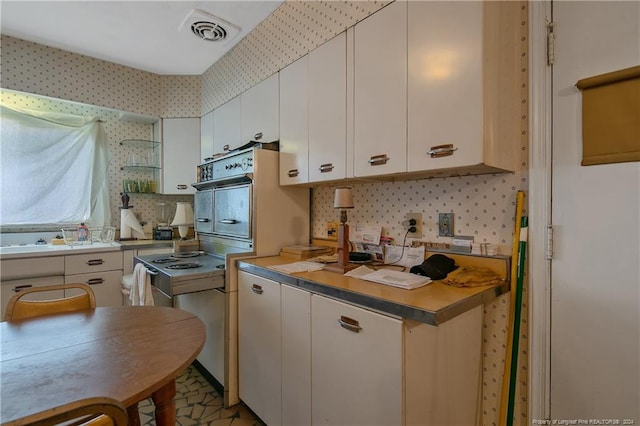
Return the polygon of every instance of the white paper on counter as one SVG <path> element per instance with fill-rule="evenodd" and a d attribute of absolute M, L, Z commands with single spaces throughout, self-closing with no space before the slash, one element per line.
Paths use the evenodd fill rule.
<path fill-rule="evenodd" d="M 370 281 L 406 289 L 412 289 L 420 287 L 430 283 L 431 279 L 427 277 L 406 272 L 402 272 L 388 269 L 382 269 L 360 276 L 359 278 Z"/>
<path fill-rule="evenodd" d="M 368 225 L 354 224 L 350 230 L 350 239 L 352 242 L 379 245 L 382 230 L 382 226 Z"/>
<path fill-rule="evenodd" d="M 409 268 L 423 263 L 425 255 L 425 246 L 414 247 L 392 246 L 385 246 L 385 264 L 392 264 Z"/>
<path fill-rule="evenodd" d="M 356 278 L 361 278 L 365 275 L 366 275 L 375 271 L 375 270 L 363 265 L 362 265 L 344 274 L 346 276 L 348 276 Z"/>

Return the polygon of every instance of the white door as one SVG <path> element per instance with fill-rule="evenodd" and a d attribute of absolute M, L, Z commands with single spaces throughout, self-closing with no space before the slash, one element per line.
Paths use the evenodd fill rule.
<path fill-rule="evenodd" d="M 578 80 L 640 64 L 640 2 L 593 1 L 556 1 L 552 3 L 555 38 L 555 62 L 553 66 L 553 117 L 552 216 L 554 239 L 551 281 L 551 369 L 550 409 L 551 419 L 618 419 L 622 425 L 627 418 L 640 423 L 640 267 L 640 163 L 636 162 L 581 167 L 581 94 L 575 86 Z"/>

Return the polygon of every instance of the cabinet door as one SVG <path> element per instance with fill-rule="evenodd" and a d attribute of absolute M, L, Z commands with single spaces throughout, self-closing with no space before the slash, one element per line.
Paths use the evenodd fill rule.
<path fill-rule="evenodd" d="M 355 25 L 354 150 L 356 176 L 369 176 L 402 172 L 406 171 L 407 151 L 407 42 L 406 38 L 407 18 L 407 2 L 395 2 Z"/>
<path fill-rule="evenodd" d="M 192 194 L 196 191 L 191 185 L 195 180 L 196 169 L 200 159 L 200 118 L 164 118 L 163 123 L 163 139 L 162 148 L 163 158 L 162 173 L 163 177 L 162 186 L 162 194 L 181 195 Z"/>
<path fill-rule="evenodd" d="M 282 399 L 281 395 L 282 373 L 280 284 L 267 279 L 242 272 L 238 272 L 238 345 L 239 397 L 267 424 L 272 425 L 281 424 Z"/>
<path fill-rule="evenodd" d="M 65 283 L 84 283 L 90 286 L 94 293 L 96 301 L 96 306 L 122 306 L 123 299 L 121 282 L 122 280 L 122 270 L 114 270 L 112 271 L 107 271 L 91 273 L 71 275 L 65 275 L 64 280 Z M 65 290 L 65 297 L 68 297 L 83 293 L 81 290 L 74 289 L 70 290 Z"/>
<path fill-rule="evenodd" d="M 22 289 L 60 284 L 64 284 L 64 276 L 60 275 L 58 276 L 51 276 L 13 280 L 3 280 L 0 287 L 1 312 L 0 317 L 3 321 L 5 314 L 7 305 L 11 297 Z M 26 296 L 24 300 L 44 300 L 60 298 L 64 298 L 64 293 L 61 289 L 55 291 L 38 293 Z"/>
<path fill-rule="evenodd" d="M 321 296 L 312 295 L 312 393 L 313 397 L 312 414 L 312 424 L 317 425 L 398 425 L 402 424 L 403 389 L 402 385 L 403 365 L 403 330 L 401 321 Z"/>
<path fill-rule="evenodd" d="M 308 101 L 308 56 L 305 56 L 280 71 L 280 168 L 280 176 L 279 181 L 281 185 L 304 183 L 308 181 L 309 106 Z"/>
<path fill-rule="evenodd" d="M 213 220 L 213 189 L 197 191 L 194 196 L 194 211 L 195 231 L 201 233 L 212 233 L 214 225 Z"/>
<path fill-rule="evenodd" d="M 482 151 L 483 100 L 482 80 L 483 36 L 482 30 L 483 14 L 483 2 L 409 2 L 408 33 L 409 54 L 408 59 L 409 72 L 408 123 L 408 171 L 430 170 L 479 164 L 483 162 Z M 432 158 L 428 153 L 431 149 L 445 150 L 439 146 L 452 144 L 455 151 L 451 151 L 452 155 L 447 155 L 443 152 Z"/>
<path fill-rule="evenodd" d="M 242 94 L 241 117 L 241 125 L 242 131 L 241 135 L 242 143 L 254 140 L 265 142 L 270 142 L 279 140 L 279 76 L 276 72 L 275 74 L 257 84 Z"/>
<path fill-rule="evenodd" d="M 224 148 L 234 149 L 242 145 L 241 128 L 241 104 L 242 106 L 241 96 L 236 97 L 214 110 L 214 153 L 221 153 L 227 150 Z"/>
<path fill-rule="evenodd" d="M 347 73 L 346 62 L 346 32 L 344 32 L 310 52 L 308 61 L 309 113 L 309 182 L 315 182 L 346 178 L 346 160 L 347 156 L 346 131 L 346 77 Z"/>
<path fill-rule="evenodd" d="M 214 115 L 213 111 L 212 111 L 201 117 L 200 124 L 200 158 L 199 162 L 204 162 L 204 159 L 210 157 L 217 152 L 214 151 Z"/>
<path fill-rule="evenodd" d="M 311 296 L 309 292 L 282 284 L 281 289 L 282 325 L 282 425 L 311 425 Z"/>

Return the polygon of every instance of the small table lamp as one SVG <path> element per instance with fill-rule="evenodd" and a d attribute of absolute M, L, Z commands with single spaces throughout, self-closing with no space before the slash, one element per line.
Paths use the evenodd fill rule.
<path fill-rule="evenodd" d="M 351 188 L 339 187 L 341 188 L 336 188 L 334 198 L 334 208 L 341 209 L 340 224 L 338 230 L 338 260 L 336 264 L 327 264 L 324 269 L 333 272 L 344 273 L 358 266 L 349 263 L 349 228 L 347 224 L 347 214 L 346 209 L 350 209 L 354 208 L 352 191 Z"/>
<path fill-rule="evenodd" d="M 189 227 L 194 224 L 194 219 L 193 210 L 191 204 L 187 202 L 177 202 L 176 208 L 176 212 L 173 220 L 169 226 L 178 226 L 179 234 L 182 240 L 188 239 L 187 238 Z"/>

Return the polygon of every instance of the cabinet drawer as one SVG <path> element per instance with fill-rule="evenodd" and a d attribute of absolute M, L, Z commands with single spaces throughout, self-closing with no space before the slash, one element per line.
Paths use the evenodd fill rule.
<path fill-rule="evenodd" d="M 86 273 L 113 270 L 122 270 L 123 263 L 122 252 L 118 251 L 119 252 L 103 252 L 99 253 L 65 256 L 65 275 L 69 275 Z"/>
<path fill-rule="evenodd" d="M 64 275 L 65 271 L 64 257 L 59 256 L 55 257 L 48 257 L 21 259 L 14 259 L 2 260 L 0 263 L 0 276 L 2 281 L 39 277 L 53 276 L 58 275 Z"/>
<path fill-rule="evenodd" d="M 93 291 L 96 299 L 96 306 L 122 306 L 122 300 L 121 285 L 122 273 L 121 269 L 114 271 L 105 271 L 92 273 L 69 275 L 64 276 L 65 283 L 84 283 L 89 285 Z M 69 297 L 82 292 L 79 290 L 65 290 L 65 297 Z"/>

